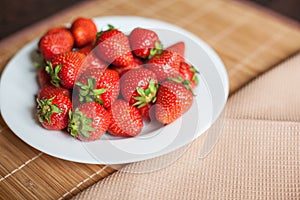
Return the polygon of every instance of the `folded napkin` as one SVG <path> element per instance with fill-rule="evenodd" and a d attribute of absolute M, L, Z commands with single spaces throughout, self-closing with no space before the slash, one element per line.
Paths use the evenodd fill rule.
<path fill-rule="evenodd" d="M 126 171 L 121 170 L 106 178 L 78 194 L 74 199 L 183 199 L 300 199 L 300 68 L 300 53 L 290 59 L 257 78 L 230 97 L 224 113 L 218 139 L 213 149 L 207 156 L 203 157 L 203 137 L 196 140 L 189 146 L 165 156 L 150 160 L 131 164 L 125 167 Z M 162 160 L 170 160 L 171 156 L 179 157 L 172 163 L 163 163 Z M 157 170 L 151 171 L 146 166 L 157 166 Z M 183 154 L 179 156 L 178 152 Z"/>

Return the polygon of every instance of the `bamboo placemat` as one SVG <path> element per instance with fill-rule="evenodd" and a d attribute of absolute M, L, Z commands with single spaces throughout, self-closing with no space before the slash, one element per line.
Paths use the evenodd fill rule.
<path fill-rule="evenodd" d="M 33 39 L 42 35 L 48 28 L 70 22 L 79 16 L 92 17 L 114 15 L 134 15 L 162 20 L 175 24 L 184 28 L 199 36 L 216 50 L 226 65 L 229 76 L 231 93 L 253 78 L 296 52 L 300 49 L 300 28 L 285 20 L 242 3 L 234 1 L 216 0 L 207 1 L 203 0 L 166 0 L 162 1 L 150 0 L 134 0 L 130 1 L 124 0 L 102 0 L 100 1 L 88 1 L 78 4 L 47 19 L 31 26 L 0 42 L 0 73 L 1 73 L 9 59 L 25 44 Z M 30 147 L 15 136 L 6 125 L 0 116 L 0 151 L 1 155 L 0 162 L 0 198 L 48 199 L 68 198 L 113 172 L 111 168 L 101 165 L 89 165 L 66 161 L 49 156 Z"/>

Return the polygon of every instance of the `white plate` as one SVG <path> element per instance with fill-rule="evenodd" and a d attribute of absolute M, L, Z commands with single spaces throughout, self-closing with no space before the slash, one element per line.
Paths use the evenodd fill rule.
<path fill-rule="evenodd" d="M 115 138 L 106 135 L 100 140 L 88 143 L 79 141 L 67 134 L 60 131 L 49 131 L 41 127 L 38 123 L 35 116 L 35 96 L 38 92 L 38 85 L 36 79 L 36 72 L 32 60 L 32 56 L 37 48 L 37 40 L 31 42 L 22 48 L 11 60 L 6 67 L 2 75 L 0 92 L 1 96 L 1 112 L 4 119 L 7 124 L 16 135 L 31 146 L 45 153 L 59 158 L 82 163 L 105 164 L 116 164 L 127 163 L 149 159 L 165 154 L 191 142 L 191 141 L 199 136 L 209 128 L 219 116 L 225 105 L 228 95 L 228 80 L 226 71 L 222 62 L 215 52 L 203 41 L 189 32 L 171 24 L 156 20 L 137 17 L 122 16 L 107 17 L 95 18 L 94 20 L 99 30 L 106 27 L 107 24 L 111 24 L 123 31 L 129 32 L 134 28 L 138 26 L 146 28 L 150 28 L 156 31 L 165 47 L 179 41 L 184 41 L 186 45 L 186 59 L 190 61 L 200 72 L 200 82 L 195 91 L 196 95 L 191 109 L 182 117 L 169 125 L 159 128 L 153 124 L 146 127 L 140 135 L 134 138 Z"/>

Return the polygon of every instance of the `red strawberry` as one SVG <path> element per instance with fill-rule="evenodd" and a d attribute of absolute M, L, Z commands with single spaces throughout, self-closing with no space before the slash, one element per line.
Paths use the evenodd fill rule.
<path fill-rule="evenodd" d="M 78 47 L 80 47 L 86 45 L 86 44 L 94 42 L 95 38 L 96 40 L 97 28 L 94 22 L 90 19 L 86 18 L 80 18 L 82 17 L 78 18 L 72 23 L 71 30 L 73 36 L 75 41 L 75 45 Z"/>
<path fill-rule="evenodd" d="M 89 44 L 88 44 L 79 49 L 78 48 L 78 52 L 79 52 L 87 56 L 91 51 L 92 53 L 92 51 L 94 47 L 95 46 L 91 43 Z"/>
<path fill-rule="evenodd" d="M 72 34 L 66 28 L 62 28 L 60 27 L 58 28 L 50 29 L 40 40 L 38 44 L 39 49 L 43 56 L 45 60 L 51 60 L 55 55 L 71 51 L 73 47 L 74 43 L 74 40 Z"/>
<path fill-rule="evenodd" d="M 49 85 L 40 90 L 38 98 L 41 99 L 49 95 L 56 95 L 63 94 L 70 98 L 71 98 L 71 92 L 67 89 L 59 87 L 56 87 L 52 85 Z"/>
<path fill-rule="evenodd" d="M 149 122 L 152 118 L 150 117 L 153 116 L 151 110 L 152 112 L 151 108 L 153 104 L 151 103 L 150 105 L 150 103 L 142 107 L 138 108 L 140 114 L 143 119 Z"/>
<path fill-rule="evenodd" d="M 149 105 L 155 102 L 158 85 L 157 77 L 156 77 L 155 73 L 147 69 L 143 68 L 139 68 L 137 69 L 133 69 L 129 71 L 125 74 L 123 76 L 120 83 L 121 87 L 121 92 L 124 99 L 132 105 L 136 106 L 140 109 L 149 104 Z M 146 112 L 146 117 L 149 116 Z"/>
<path fill-rule="evenodd" d="M 40 88 L 43 88 L 49 85 L 51 85 L 50 80 L 51 82 L 51 76 L 46 72 L 45 67 L 41 67 L 43 68 L 39 69 L 38 74 L 38 80 Z"/>
<path fill-rule="evenodd" d="M 130 70 L 126 73 L 125 73 L 121 80 L 121 92 L 125 100 L 129 102 L 132 105 L 137 106 L 142 116 L 143 117 L 148 120 L 150 118 L 149 115 L 150 106 L 155 102 L 158 85 L 157 77 L 156 74 L 149 70 L 144 68 L 139 68 Z"/>
<path fill-rule="evenodd" d="M 157 76 L 159 82 L 161 82 L 168 78 L 173 77 L 171 78 L 176 78 L 180 76 L 179 72 L 180 64 L 180 56 L 176 53 L 174 53 L 170 51 L 163 51 L 163 53 L 155 56 L 151 59 L 148 62 L 146 66 L 146 68 L 147 68 L 154 72 Z"/>
<path fill-rule="evenodd" d="M 78 140 L 87 141 L 93 141 L 98 139 L 106 132 L 111 121 L 110 120 L 110 114 L 99 104 L 94 102 L 90 102 L 88 103 L 82 104 L 78 107 L 76 108 L 74 112 L 70 112 L 70 116 L 69 117 L 70 119 L 68 127 L 68 132 L 74 137 L 80 139 Z"/>
<path fill-rule="evenodd" d="M 138 135 L 141 131 L 143 126 L 143 122 L 140 114 L 137 108 L 128 104 L 128 102 L 119 99 L 110 107 L 108 111 L 110 112 L 111 118 L 111 123 L 108 129 L 108 131 L 112 134 L 116 136 L 123 136 L 127 137 L 134 136 Z"/>
<path fill-rule="evenodd" d="M 70 30 L 68 29 L 67 28 L 62 26 L 63 27 L 55 27 L 50 29 L 45 33 L 48 34 L 52 34 L 67 30 L 68 31 Z"/>
<path fill-rule="evenodd" d="M 67 95 L 56 93 L 58 94 L 51 94 L 44 96 L 41 98 L 37 98 L 38 107 L 37 108 L 37 112 L 40 123 L 47 129 L 54 130 L 60 130 L 66 128 L 68 124 L 68 113 L 72 107 L 72 103 L 69 97 L 65 96 Z"/>
<path fill-rule="evenodd" d="M 167 51 L 169 51 L 179 54 L 184 60 L 185 47 L 185 43 L 181 41 L 182 42 L 178 42 L 166 48 Z"/>
<path fill-rule="evenodd" d="M 51 64 L 50 62 L 48 66 L 46 66 L 46 70 L 51 76 L 51 83 L 56 86 L 62 85 L 64 87 L 68 89 L 72 89 L 77 78 L 77 74 L 85 59 L 85 55 L 82 54 L 78 52 L 68 52 L 61 54 L 57 55 L 53 58 Z"/>
<path fill-rule="evenodd" d="M 157 97 L 155 109 L 155 116 L 157 120 L 164 124 L 168 124 L 172 122 L 181 116 L 187 111 L 188 111 L 192 104 L 193 99 L 193 95 L 191 91 L 184 86 L 186 85 L 179 83 L 177 83 L 173 81 L 164 81 L 160 86 L 157 93 Z"/>
<path fill-rule="evenodd" d="M 133 56 L 131 51 L 129 42 L 128 38 L 125 34 L 118 30 L 113 27 L 114 26 L 109 25 L 109 29 L 105 31 L 102 31 L 97 34 L 97 39 L 95 47 L 96 54 L 99 58 L 104 60 L 105 61 L 118 67 L 125 67 L 131 65 L 133 61 Z"/>
<path fill-rule="evenodd" d="M 130 33 L 129 38 L 130 44 L 134 54 L 138 57 L 143 58 L 143 59 L 150 58 L 157 54 L 160 54 L 163 48 L 161 44 L 157 34 L 153 31 L 148 29 L 138 28 L 136 28 Z"/>
<path fill-rule="evenodd" d="M 84 71 L 90 70 L 96 68 L 100 69 L 105 70 L 108 66 L 105 62 L 101 60 L 95 55 L 93 51 L 91 52 L 89 52 L 91 53 L 87 55 L 85 60 L 82 65 L 78 73 L 78 75 L 80 75 L 84 73 L 86 72 Z"/>
<path fill-rule="evenodd" d="M 199 81 L 197 75 L 199 72 L 192 66 L 185 62 L 181 62 L 180 69 L 179 71 L 183 79 L 190 81 L 191 85 L 192 89 L 193 88 L 197 85 Z"/>
<path fill-rule="evenodd" d="M 119 90 L 120 86 L 119 81 L 119 76 L 117 72 L 113 70 L 108 69 L 104 70 L 105 69 L 99 69 L 95 68 L 87 71 L 83 74 L 80 77 L 77 83 L 76 84 L 78 87 L 80 102 L 90 102 L 95 101 L 101 104 L 106 108 L 110 107 L 112 104 L 117 98 L 119 94 Z"/>
<path fill-rule="evenodd" d="M 130 65 L 126 67 L 120 67 L 112 66 L 112 68 L 118 72 L 120 77 L 121 77 L 128 71 L 133 69 L 140 68 L 143 66 L 143 61 L 140 59 L 136 57 L 134 57 L 134 62 Z"/>

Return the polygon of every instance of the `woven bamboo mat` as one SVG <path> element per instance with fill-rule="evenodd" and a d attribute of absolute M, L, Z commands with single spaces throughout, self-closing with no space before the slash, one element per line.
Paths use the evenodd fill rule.
<path fill-rule="evenodd" d="M 184 28 L 199 36 L 216 50 L 224 62 L 228 71 L 230 82 L 230 89 L 231 93 L 261 73 L 300 50 L 300 27 L 286 20 L 265 12 L 261 10 L 239 2 L 226 0 L 192 0 L 188 1 L 180 0 L 166 0 L 162 1 L 150 0 L 134 0 L 130 1 L 124 0 L 102 0 L 100 1 L 88 1 L 78 4 L 47 19 L 31 26 L 0 42 L 0 73 L 1 73 L 9 59 L 25 44 L 33 39 L 42 35 L 48 28 L 70 22 L 79 16 L 94 17 L 112 15 L 134 15 L 159 19 L 175 24 Z M 68 198 L 72 196 L 113 172 L 111 168 L 101 165 L 93 165 L 83 164 L 66 161 L 49 156 L 30 147 L 15 136 L 6 125 L 0 116 L 0 198 L 5 199 L 14 198 L 33 199 L 49 199 Z"/>

